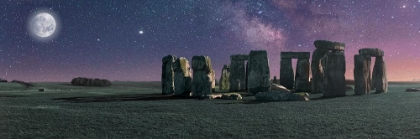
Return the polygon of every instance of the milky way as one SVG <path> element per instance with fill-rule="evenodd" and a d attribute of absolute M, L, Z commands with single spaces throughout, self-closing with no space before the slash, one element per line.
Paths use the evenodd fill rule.
<path fill-rule="evenodd" d="M 171 53 L 179 57 L 185 57 L 191 61 L 193 55 L 209 55 L 218 78 L 219 77 L 222 66 L 230 63 L 229 55 L 240 54 L 248 54 L 250 50 L 264 49 L 268 51 L 271 76 L 279 76 L 280 51 L 312 52 L 315 48 L 313 44 L 314 40 L 322 39 L 346 43 L 346 78 L 353 79 L 353 58 L 359 48 L 376 47 L 384 50 L 389 80 L 394 81 L 420 79 L 420 56 L 418 48 L 420 44 L 420 2 L 416 0 L 275 0 L 181 0 L 171 1 L 167 0 L 121 1 L 100 0 L 96 1 L 46 1 L 3 1 L 0 7 L 0 77 L 8 80 L 17 79 L 27 81 L 69 81 L 75 77 L 107 78 L 111 80 L 150 81 L 160 81 L 161 69 L 161 58 Z M 30 16 L 40 11 L 52 13 L 60 18 L 61 29 L 55 38 L 47 42 L 40 42 L 29 35 L 26 26 Z"/>

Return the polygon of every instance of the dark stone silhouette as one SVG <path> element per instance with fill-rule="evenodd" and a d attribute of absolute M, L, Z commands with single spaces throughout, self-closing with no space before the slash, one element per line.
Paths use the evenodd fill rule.
<path fill-rule="evenodd" d="M 100 79 L 94 78 L 96 79 L 81 77 L 77 77 L 79 78 L 73 78 L 71 82 L 72 85 L 83 86 L 89 86 L 106 87 L 111 86 L 112 84 L 109 80 L 105 79 Z"/>
<path fill-rule="evenodd" d="M 190 65 L 187 59 L 183 57 L 179 57 L 181 58 L 176 59 L 173 65 L 174 75 L 174 95 L 185 96 L 189 96 L 191 92 L 192 77 L 190 69 Z"/>
<path fill-rule="evenodd" d="M 281 85 L 289 89 L 293 89 L 294 79 L 294 72 L 292 66 L 292 59 L 288 58 L 283 58 L 281 59 L 280 76 L 280 85 Z"/>
<path fill-rule="evenodd" d="M 174 79 L 173 64 L 175 61 L 176 57 L 173 55 L 168 55 L 162 58 L 162 73 L 161 78 L 162 90 L 162 94 L 165 95 L 172 94 L 175 92 L 174 83 Z"/>
<path fill-rule="evenodd" d="M 229 86 L 230 84 L 229 90 L 233 92 L 234 91 L 242 91 L 246 90 L 246 71 L 244 62 L 247 60 L 248 60 L 248 55 L 240 54 L 236 55 L 232 55 L 230 58 L 231 60 L 230 67 Z"/>
<path fill-rule="evenodd" d="M 385 63 L 382 56 L 378 56 L 377 58 L 376 56 L 375 64 L 373 70 L 372 82 L 375 89 L 375 93 L 387 93 L 388 89 L 388 86 L 387 75 Z"/>
<path fill-rule="evenodd" d="M 369 89 L 375 90 L 375 93 L 387 93 L 388 84 L 387 80 L 387 76 L 385 63 L 383 59 L 384 51 L 380 49 L 376 48 L 361 48 L 363 49 L 359 49 L 359 55 L 363 56 L 364 62 L 364 64 L 365 62 L 367 67 L 367 71 L 365 71 L 367 75 L 362 76 L 367 76 L 367 80 L 361 80 L 363 79 L 355 80 L 355 84 L 358 84 L 360 88 L 356 88 L 355 86 L 355 94 L 364 94 L 369 93 L 369 91 L 363 92 L 361 89 L 365 87 L 364 84 L 366 84 L 366 86 Z M 373 73 L 370 69 L 371 63 L 371 57 L 376 57 L 375 60 L 375 64 L 373 69 Z M 361 64 L 355 62 L 355 71 L 360 71 L 362 70 L 356 67 Z M 356 74 L 355 72 L 355 78 L 363 75 L 361 73 Z M 355 59 L 356 61 L 356 57 L 355 55 Z"/>
<path fill-rule="evenodd" d="M 206 97 L 212 93 L 212 78 L 211 76 L 212 66 L 210 58 L 207 56 L 193 56 L 192 60 L 193 78 L 192 87 L 193 97 L 205 98 Z"/>
<path fill-rule="evenodd" d="M 345 76 L 346 66 L 344 52 L 340 51 L 334 51 L 330 53 L 329 52 L 326 65 L 326 69 L 324 77 L 324 97 L 338 97 L 345 96 L 346 94 L 346 87 Z"/>
<path fill-rule="evenodd" d="M 267 52 L 264 50 L 253 51 L 255 50 L 251 51 L 249 55 L 248 68 L 247 73 L 248 73 L 247 77 L 248 77 L 247 81 L 247 85 L 248 93 L 250 94 L 254 94 L 254 95 L 260 92 L 268 91 L 270 88 L 270 73 L 268 61 Z"/>
<path fill-rule="evenodd" d="M 224 65 L 222 69 L 220 81 L 219 85 L 219 89 L 222 90 L 229 90 L 230 84 L 229 86 L 230 72 L 230 66 L 228 65 Z"/>
<path fill-rule="evenodd" d="M 354 58 L 354 65 L 355 63 L 354 72 L 354 77 L 355 83 L 354 87 L 355 95 L 359 95 L 368 94 L 370 89 L 369 86 L 368 82 L 369 80 L 369 74 L 370 68 L 368 63 L 371 61 L 367 60 L 371 58 L 363 55 L 355 55 Z"/>

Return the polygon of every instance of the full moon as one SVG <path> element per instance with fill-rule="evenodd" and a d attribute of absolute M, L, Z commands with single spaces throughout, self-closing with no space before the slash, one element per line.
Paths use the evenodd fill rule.
<path fill-rule="evenodd" d="M 55 32 L 56 28 L 56 22 L 54 18 L 51 14 L 47 13 L 40 13 L 35 16 L 35 18 L 34 16 L 30 22 L 30 30 L 35 34 L 40 37 L 45 38 L 50 36 Z"/>

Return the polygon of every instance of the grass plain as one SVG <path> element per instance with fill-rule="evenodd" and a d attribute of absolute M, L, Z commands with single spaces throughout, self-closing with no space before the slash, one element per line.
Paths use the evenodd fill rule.
<path fill-rule="evenodd" d="M 114 82 L 112 87 L 91 87 L 73 86 L 68 83 L 34 83 L 36 87 L 26 88 L 19 84 L 11 83 L 0 83 L 0 138 L 7 138 L 416 138 L 420 137 L 420 92 L 404 92 L 406 88 L 420 87 L 420 83 L 390 83 L 388 94 L 371 94 L 360 96 L 353 96 L 353 91 L 348 91 L 346 97 L 326 99 L 319 99 L 320 95 L 309 95 L 312 100 L 305 102 L 284 102 L 250 103 L 253 97 L 244 95 L 244 100 L 203 100 L 176 98 L 160 95 L 160 82 Z M 44 88 L 45 92 L 39 92 L 38 88 Z"/>

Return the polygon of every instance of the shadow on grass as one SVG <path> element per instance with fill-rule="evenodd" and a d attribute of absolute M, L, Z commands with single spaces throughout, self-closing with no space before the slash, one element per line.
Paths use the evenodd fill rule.
<path fill-rule="evenodd" d="M 24 97 L 23 95 L 0 95 L 0 99 L 3 98 L 11 98 Z"/>
<path fill-rule="evenodd" d="M 152 94 L 142 94 L 140 95 L 119 95 L 99 96 L 79 97 L 59 98 L 55 98 L 52 100 L 63 100 L 68 102 L 79 103 L 99 102 L 107 102 L 126 101 L 145 101 L 164 100 L 171 100 L 190 99 L 198 99 L 196 98 L 185 97 L 179 96 L 170 95 Z"/>

